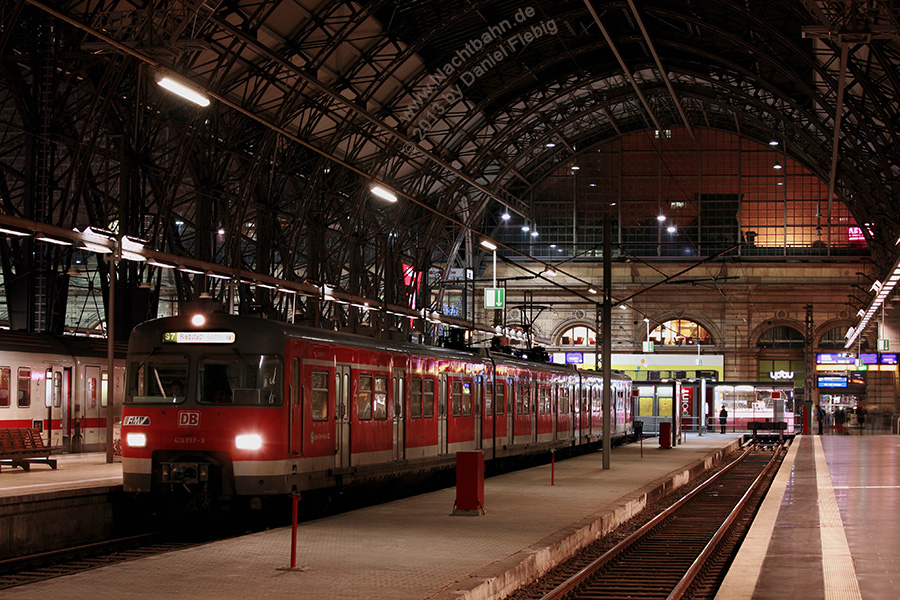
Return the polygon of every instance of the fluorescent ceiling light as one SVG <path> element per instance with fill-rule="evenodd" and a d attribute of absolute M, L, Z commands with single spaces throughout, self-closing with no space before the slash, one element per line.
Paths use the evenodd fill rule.
<path fill-rule="evenodd" d="M 379 185 L 375 185 L 370 188 L 371 192 L 375 195 L 390 202 L 396 202 L 398 198 L 395 193 Z"/>
<path fill-rule="evenodd" d="M 480 240 L 480 244 L 487 249 L 491 251 L 496 251 L 497 249 L 497 245 L 489 239 L 484 238 Z"/>
<path fill-rule="evenodd" d="M 210 102 L 209 98 L 200 92 L 177 80 L 165 74 L 157 80 L 157 84 L 183 98 L 203 107 L 209 106 Z"/>
<path fill-rule="evenodd" d="M 51 236 L 44 234 L 38 234 L 35 238 L 36 240 L 62 246 L 69 246 L 73 245 L 73 241 L 62 238 Z"/>

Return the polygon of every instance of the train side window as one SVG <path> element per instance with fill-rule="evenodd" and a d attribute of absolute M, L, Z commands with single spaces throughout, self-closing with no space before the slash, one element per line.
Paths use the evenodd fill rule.
<path fill-rule="evenodd" d="M 496 414 L 503 415 L 505 411 L 506 395 L 505 393 L 506 389 L 506 382 L 501 380 L 502 381 L 498 381 L 496 389 Z"/>
<path fill-rule="evenodd" d="M 422 377 L 411 378 L 411 403 L 410 408 L 411 414 L 411 418 L 421 418 L 422 416 L 423 386 Z"/>
<path fill-rule="evenodd" d="M 10 407 L 11 400 L 10 399 L 10 389 L 11 369 L 7 367 L 2 367 L 0 370 L 0 408 L 6 408 Z"/>
<path fill-rule="evenodd" d="M 485 381 L 484 404 L 485 415 L 490 415 L 492 410 L 493 402 L 493 382 L 489 381 Z"/>
<path fill-rule="evenodd" d="M 26 408 L 31 406 L 31 368 L 19 368 L 17 374 L 17 406 L 20 408 Z"/>
<path fill-rule="evenodd" d="M 472 410 L 472 396 L 471 391 L 472 383 L 467 381 L 462 383 L 462 395 L 461 408 L 463 416 L 471 416 Z"/>
<path fill-rule="evenodd" d="M 328 387 L 329 381 L 328 373 L 323 371 L 315 371 L 312 373 L 311 398 L 311 416 L 313 421 L 324 421 L 328 420 L 328 405 L 329 391 Z"/>
<path fill-rule="evenodd" d="M 452 392 L 451 396 L 452 410 L 452 414 L 455 418 L 461 416 L 462 398 L 462 382 L 458 381 L 452 381 Z"/>
<path fill-rule="evenodd" d="M 358 397 L 358 420 L 372 420 L 372 376 L 360 374 L 359 378 L 357 399 Z"/>
<path fill-rule="evenodd" d="M 387 378 L 383 376 L 375 376 L 374 405 L 374 418 L 377 420 L 387 420 Z"/>
<path fill-rule="evenodd" d="M 434 399 L 435 395 L 434 393 L 435 383 L 434 379 L 427 378 L 422 382 L 424 383 L 423 396 L 423 416 L 426 418 L 434 418 Z"/>

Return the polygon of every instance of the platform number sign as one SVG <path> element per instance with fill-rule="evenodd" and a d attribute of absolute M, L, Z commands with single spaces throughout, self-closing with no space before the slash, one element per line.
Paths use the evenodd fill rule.
<path fill-rule="evenodd" d="M 485 288 L 484 293 L 484 309 L 501 309 L 505 308 L 505 288 Z"/>

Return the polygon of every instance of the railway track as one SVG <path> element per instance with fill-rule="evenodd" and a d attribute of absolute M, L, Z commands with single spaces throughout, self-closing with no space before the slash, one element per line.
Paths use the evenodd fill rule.
<path fill-rule="evenodd" d="M 583 553 L 513 598 L 539 598 L 543 600 L 561 600 L 639 598 L 643 599 L 712 598 L 737 546 L 743 538 L 784 454 L 783 446 L 770 447 L 749 447 L 741 456 L 613 546 L 599 544 Z"/>
<path fill-rule="evenodd" d="M 149 533 L 115 539 L 0 561 L 0 590 L 85 571 L 113 564 L 160 554 L 201 544 L 209 541 L 177 541 L 167 540 L 158 533 Z"/>

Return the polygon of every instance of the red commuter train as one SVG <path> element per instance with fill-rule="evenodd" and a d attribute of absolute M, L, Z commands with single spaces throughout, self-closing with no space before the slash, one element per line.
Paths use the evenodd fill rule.
<path fill-rule="evenodd" d="M 211 313 L 157 319 L 139 325 L 129 340 L 122 425 L 124 490 L 131 492 L 187 491 L 210 500 L 283 494 L 414 475 L 454 466 L 457 451 L 483 450 L 487 460 L 597 443 L 602 440 L 602 378 L 599 373 L 518 359 L 503 353 L 435 348 L 309 328 L 258 318 Z M 631 379 L 614 372 L 612 380 L 613 437 L 623 437 L 631 433 Z"/>

